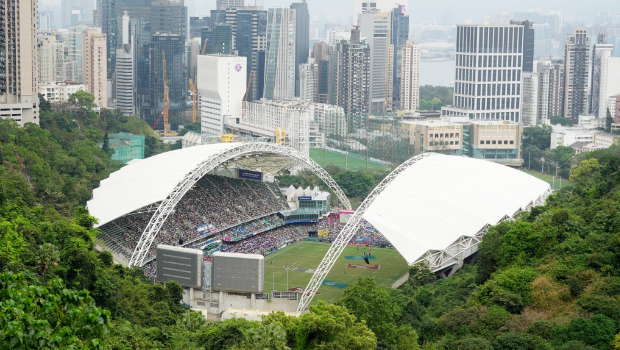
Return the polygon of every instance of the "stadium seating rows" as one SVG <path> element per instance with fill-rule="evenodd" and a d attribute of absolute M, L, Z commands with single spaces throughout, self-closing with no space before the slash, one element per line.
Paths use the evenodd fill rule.
<path fill-rule="evenodd" d="M 258 181 L 244 180 L 212 175 L 207 175 L 196 184 L 183 198 L 167 219 L 151 247 L 150 256 L 154 255 L 156 246 L 160 244 L 181 245 L 208 234 L 209 231 L 224 230 L 251 221 L 266 217 L 272 222 L 270 215 L 289 208 L 286 201 L 276 185 Z M 100 229 L 99 237 L 104 243 L 107 249 L 129 259 L 137 243 L 153 212 L 142 212 L 127 215 L 104 225 Z"/>

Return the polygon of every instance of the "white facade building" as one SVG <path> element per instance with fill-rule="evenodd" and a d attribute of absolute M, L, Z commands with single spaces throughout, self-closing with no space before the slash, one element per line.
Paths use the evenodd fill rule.
<path fill-rule="evenodd" d="M 48 101 L 52 103 L 63 102 L 67 102 L 70 95 L 78 91 L 86 91 L 86 87 L 84 84 L 58 83 L 47 83 L 43 84 L 38 84 L 38 93 L 42 95 Z"/>
<path fill-rule="evenodd" d="M 387 111 L 391 110 L 392 96 L 393 53 L 390 51 L 394 49 L 390 44 L 391 15 L 389 12 L 369 11 L 359 15 L 360 34 L 362 38 L 366 38 L 370 49 L 370 93 L 369 110 L 371 114 L 381 114 Z"/>
<path fill-rule="evenodd" d="M 314 106 L 314 121 L 317 125 L 320 131 L 328 138 L 336 135 L 338 136 L 345 137 L 347 132 L 346 116 L 342 107 L 328 104 L 316 103 Z"/>
<path fill-rule="evenodd" d="M 270 135 L 275 135 L 276 129 L 281 128 L 286 134 L 286 145 L 296 149 L 305 155 L 309 155 L 309 151 L 310 123 L 313 119 L 314 111 L 314 104 L 298 100 L 281 100 L 277 101 L 264 99 L 247 103 L 241 121 L 241 125 L 262 130 Z"/>
<path fill-rule="evenodd" d="M 546 124 L 550 117 L 549 114 L 549 104 L 551 87 L 550 83 L 551 83 L 551 61 L 540 61 L 535 65 L 538 80 L 536 104 L 536 124 L 541 125 Z"/>
<path fill-rule="evenodd" d="M 126 11 L 122 18 L 122 44 L 116 51 L 116 87 L 115 91 L 116 95 L 116 108 L 126 115 L 136 115 L 137 96 L 136 85 L 136 74 L 135 55 L 133 41 L 133 36 L 130 35 L 130 19 Z"/>
<path fill-rule="evenodd" d="M 281 7 L 268 9 L 268 14 L 266 36 L 266 44 L 264 80 L 264 98 L 271 99 L 292 99 L 295 95 L 295 53 L 296 21 L 295 10 Z"/>
<path fill-rule="evenodd" d="M 197 91 L 200 98 L 199 103 L 201 114 L 201 132 L 203 136 L 219 136 L 224 133 L 224 124 L 226 119 L 232 117 L 240 117 L 242 113 L 242 105 L 246 89 L 247 57 L 227 55 L 198 55 L 197 60 Z"/>
<path fill-rule="evenodd" d="M 299 80 L 300 84 L 300 99 L 311 102 L 318 102 L 318 64 L 314 62 L 314 59 L 310 58 L 307 63 L 300 64 L 299 74 L 300 74 Z"/>
<path fill-rule="evenodd" d="M 456 115 L 469 117 L 474 120 L 504 120 L 521 123 L 522 72 L 524 67 L 524 25 L 512 24 L 508 25 L 458 25 L 457 30 L 455 87 L 452 107 L 442 109 L 442 113 L 446 116 Z"/>
<path fill-rule="evenodd" d="M 595 44 L 593 51 L 591 99 L 591 113 L 599 118 L 605 118 L 607 114 L 607 106 L 609 97 L 620 94 L 620 57 L 612 57 L 613 49 L 613 44 Z"/>
<path fill-rule="evenodd" d="M 402 50 L 401 86 L 400 97 L 400 109 L 410 112 L 415 112 L 419 107 L 419 91 L 420 85 L 419 80 L 421 53 L 420 46 L 415 44 L 411 41 L 407 41 Z"/>
<path fill-rule="evenodd" d="M 539 87 L 539 76 L 537 72 L 523 72 L 523 80 L 522 87 L 523 91 L 522 98 L 522 123 L 526 126 L 533 126 L 537 125 L 538 117 L 538 101 L 539 95 L 538 91 Z"/>
<path fill-rule="evenodd" d="M 37 56 L 38 68 L 38 83 L 44 83 L 61 82 L 66 80 L 65 67 L 65 55 L 66 43 L 57 41 L 56 39 L 56 35 L 44 35 L 38 39 Z"/>

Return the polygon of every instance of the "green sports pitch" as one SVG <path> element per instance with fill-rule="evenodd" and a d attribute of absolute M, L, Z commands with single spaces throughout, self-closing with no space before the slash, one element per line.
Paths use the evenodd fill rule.
<path fill-rule="evenodd" d="M 330 302 L 334 302 L 340 299 L 346 289 L 346 285 L 354 283 L 361 276 L 373 276 L 379 284 L 389 286 L 407 273 L 408 269 L 407 263 L 395 249 L 371 247 L 371 254 L 376 258 L 369 261 L 371 265 L 380 265 L 380 269 L 352 268 L 346 266 L 350 264 L 366 266 L 365 260 L 355 259 L 355 257 L 363 256 L 366 247 L 347 246 L 327 276 L 326 280 L 329 285 L 323 284 L 317 292 L 321 293 L 314 298 L 314 302 L 320 299 Z M 265 258 L 265 293 L 269 293 L 273 290 L 283 291 L 298 287 L 305 288 L 322 259 L 329 248 L 331 244 L 318 242 L 302 241 L 284 248 L 270 255 Z M 288 289 L 287 286 L 287 271 L 288 273 Z"/>
<path fill-rule="evenodd" d="M 323 167 L 329 164 L 332 164 L 350 170 L 362 170 L 366 169 L 366 160 L 349 156 L 348 158 L 343 154 L 319 148 L 310 148 L 310 158 Z M 368 169 L 390 169 L 390 166 L 370 161 L 368 161 Z"/>

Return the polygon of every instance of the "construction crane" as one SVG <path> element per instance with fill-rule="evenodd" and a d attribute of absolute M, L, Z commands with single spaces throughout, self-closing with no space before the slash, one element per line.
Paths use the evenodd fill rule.
<path fill-rule="evenodd" d="M 204 43 L 201 51 L 201 55 L 205 55 L 207 44 L 209 40 L 208 38 L 205 38 L 205 42 Z"/>
<path fill-rule="evenodd" d="M 163 59 L 162 58 L 163 73 L 164 95 L 164 108 L 163 112 L 164 124 L 164 136 L 168 136 L 169 132 L 169 99 L 168 92 L 169 90 L 167 82 L 167 77 L 166 58 L 165 51 L 162 51 Z"/>
<path fill-rule="evenodd" d="M 197 108 L 196 103 L 197 95 L 196 93 L 197 81 L 195 82 L 194 83 L 192 79 L 189 79 L 189 83 L 190 91 L 192 94 L 192 103 L 193 101 L 192 110 L 192 122 L 196 124 L 197 118 Z"/>
<path fill-rule="evenodd" d="M 245 96 L 243 102 L 244 102 L 244 106 L 245 108 L 245 103 L 247 102 L 249 95 L 251 84 L 253 76 L 253 71 L 251 71 L 250 74 L 249 79 L 247 84 Z"/>

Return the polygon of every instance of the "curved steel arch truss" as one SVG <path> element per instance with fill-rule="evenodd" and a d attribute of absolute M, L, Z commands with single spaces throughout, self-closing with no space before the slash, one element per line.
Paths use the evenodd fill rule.
<path fill-rule="evenodd" d="M 143 265 L 154 239 L 169 215 L 192 186 L 208 173 L 222 164 L 234 158 L 250 154 L 263 153 L 274 154 L 292 159 L 311 171 L 325 182 L 336 195 L 343 206 L 350 210 L 351 206 L 347 197 L 330 175 L 318 164 L 306 156 L 294 149 L 289 147 L 265 143 L 247 143 L 219 152 L 200 164 L 180 181 L 166 198 L 162 201 L 146 226 L 132 255 L 128 267 Z"/>
<path fill-rule="evenodd" d="M 415 163 L 429 156 L 436 155 L 436 153 L 426 153 L 414 157 L 406 161 L 389 174 L 368 196 L 338 235 L 311 279 L 307 287 L 302 294 L 296 314 L 300 315 L 308 306 L 325 278 L 348 243 L 354 236 L 362 220 L 362 216 L 382 191 L 401 173 Z M 431 271 L 436 272 L 458 263 L 462 263 L 463 256 L 467 256 L 477 251 L 477 247 L 491 225 L 485 225 L 480 231 L 473 236 L 463 236 L 447 248 L 441 251 L 429 251 L 418 259 L 415 263 L 424 261 L 428 264 Z M 516 212 L 512 216 L 506 215 L 499 221 L 511 220 L 522 211 L 529 211 L 532 207 L 545 204 L 546 198 L 552 193 L 551 188 L 538 198 Z M 453 268 L 452 273 L 457 270 Z"/>
<path fill-rule="evenodd" d="M 333 242 L 330 248 L 312 277 L 308 285 L 302 294 L 298 305 L 297 314 L 300 315 L 308 306 L 327 275 L 349 242 L 354 236 L 362 220 L 362 215 L 370 206 L 381 192 L 401 173 L 415 163 L 434 154 L 432 153 L 425 153 L 409 159 L 394 170 L 372 191 L 355 212 Z"/>

